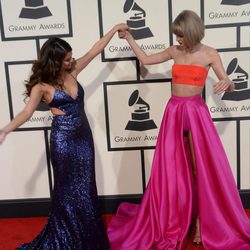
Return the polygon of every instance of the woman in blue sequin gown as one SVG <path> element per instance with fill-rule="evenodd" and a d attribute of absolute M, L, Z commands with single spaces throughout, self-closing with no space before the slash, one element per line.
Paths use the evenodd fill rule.
<path fill-rule="evenodd" d="M 52 124 L 50 141 L 51 159 L 54 177 L 54 186 L 51 205 L 51 210 L 46 225 L 36 238 L 32 242 L 22 245 L 16 249 L 43 250 L 104 250 L 109 249 L 109 242 L 98 207 L 98 199 L 95 178 L 94 159 L 94 148 L 91 130 L 84 109 L 84 91 L 82 87 L 76 79 L 78 74 L 84 69 L 93 58 L 101 52 L 116 32 L 127 28 L 127 25 L 122 24 L 115 26 L 104 36 L 83 56 L 76 60 L 72 59 L 72 48 L 66 41 L 59 38 L 51 38 L 46 41 L 42 47 L 38 59 L 34 63 L 32 69 L 32 73 L 29 80 L 26 84 L 26 93 L 29 98 L 28 102 L 24 109 L 8 124 L 0 131 L 0 143 L 2 143 L 8 133 L 12 131 L 28 120 L 36 109 L 41 100 L 45 101 L 49 105 L 54 116 Z"/>

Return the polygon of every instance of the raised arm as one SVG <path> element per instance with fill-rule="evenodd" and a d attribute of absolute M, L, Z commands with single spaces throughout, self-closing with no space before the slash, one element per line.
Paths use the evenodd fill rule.
<path fill-rule="evenodd" d="M 15 116 L 11 121 L 11 122 L 7 124 L 4 128 L 0 130 L 0 144 L 3 142 L 7 134 L 11 132 L 20 126 L 30 118 L 36 109 L 42 98 L 43 94 L 40 84 L 36 84 L 32 89 L 30 97 L 28 102 L 22 111 Z"/>
<path fill-rule="evenodd" d="M 229 78 L 225 71 L 220 57 L 218 53 L 215 49 L 211 49 L 210 53 L 212 64 L 211 62 L 211 66 L 212 68 L 219 80 L 213 87 L 213 90 L 215 94 L 220 94 L 226 91 L 228 91 L 229 92 L 234 90 L 234 84 Z"/>
<path fill-rule="evenodd" d="M 120 32 L 119 33 L 119 37 L 127 40 L 127 41 L 131 47 L 139 61 L 144 65 L 150 65 L 164 62 L 168 60 L 172 59 L 171 51 L 171 47 L 168 48 L 161 52 L 149 55 L 146 54 L 139 46 L 134 39 L 131 34 L 128 30 Z"/>
<path fill-rule="evenodd" d="M 95 43 L 91 49 L 83 56 L 76 60 L 75 68 L 76 72 L 76 75 L 80 73 L 98 54 L 105 48 L 116 32 L 128 29 L 128 26 L 125 24 L 117 24 L 107 33 L 99 40 Z"/>

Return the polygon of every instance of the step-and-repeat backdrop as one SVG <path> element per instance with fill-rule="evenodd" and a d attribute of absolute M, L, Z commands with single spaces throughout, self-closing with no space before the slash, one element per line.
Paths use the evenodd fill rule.
<path fill-rule="evenodd" d="M 198 13 L 204 21 L 206 28 L 204 43 L 216 48 L 220 54 L 226 71 L 236 87 L 234 92 L 218 96 L 213 94 L 212 87 L 217 80 L 214 74 L 210 72 L 204 92 L 204 97 L 228 156 L 234 176 L 240 191 L 250 192 L 250 65 L 250 21 L 249 0 L 195 0 L 183 1 L 159 0 L 155 1 L 135 0 L 73 0 L 55 0 L 51 1 L 33 0 L 0 0 L 0 28 L 1 32 L 0 49 L 0 127 L 4 126 L 25 106 L 24 81 L 28 78 L 32 64 L 41 46 L 48 37 L 57 36 L 66 40 L 73 46 L 73 56 L 77 58 L 86 53 L 96 41 L 114 25 L 122 22 L 128 24 L 134 37 L 139 45 L 147 54 L 160 52 L 175 42 L 175 38 L 171 33 L 171 23 L 181 10 L 190 9 Z M 171 85 L 171 61 L 154 66 L 141 66 L 135 59 L 133 52 L 126 42 L 115 35 L 102 53 L 94 59 L 79 76 L 79 81 L 85 89 L 85 108 L 93 131 L 96 155 L 96 176 L 99 195 L 113 195 L 142 194 L 148 180 L 160 122 L 166 103 L 170 97 Z M 52 168 L 49 157 L 49 147 L 50 125 L 53 118 L 47 106 L 41 103 L 31 118 L 16 131 L 9 135 L 4 144 L 0 146 L 0 200 L 8 200 L 42 198 L 50 197 L 53 184 Z"/>

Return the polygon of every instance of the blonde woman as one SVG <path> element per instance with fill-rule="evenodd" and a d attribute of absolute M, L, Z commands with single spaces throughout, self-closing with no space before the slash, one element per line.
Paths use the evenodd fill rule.
<path fill-rule="evenodd" d="M 192 225 L 197 224 L 195 242 L 200 244 L 200 239 L 205 249 L 218 250 L 250 250 L 250 221 L 245 214 L 231 170 L 221 142 L 213 123 L 207 107 L 201 96 L 208 72 L 212 68 L 219 80 L 213 87 L 214 93 L 219 94 L 234 90 L 234 85 L 229 79 L 223 67 L 220 57 L 215 49 L 201 43 L 204 33 L 204 25 L 200 17 L 194 11 L 186 10 L 179 14 L 173 22 L 172 29 L 178 43 L 157 54 L 148 55 L 137 45 L 129 31 L 120 32 L 120 37 L 126 39 L 141 63 L 147 65 L 161 63 L 173 59 L 172 76 L 172 96 L 168 103 L 163 116 L 153 160 L 151 175 L 140 205 L 125 203 L 121 204 L 109 225 L 108 232 L 112 250 L 137 250 L 162 249 L 166 250 L 185 249 Z M 199 225 L 201 238 L 199 236 Z"/>

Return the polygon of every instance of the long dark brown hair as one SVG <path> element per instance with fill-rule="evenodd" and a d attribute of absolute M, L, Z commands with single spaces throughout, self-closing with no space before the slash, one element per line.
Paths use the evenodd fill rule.
<path fill-rule="evenodd" d="M 26 90 L 25 95 L 30 96 L 31 91 L 34 86 L 39 83 L 45 83 L 61 88 L 63 83 L 60 80 L 60 75 L 63 63 L 66 53 L 71 52 L 72 50 L 71 46 L 64 40 L 57 37 L 52 37 L 47 40 L 43 45 L 41 49 L 37 60 L 33 62 L 32 68 L 32 72 L 29 78 L 25 84 Z"/>

